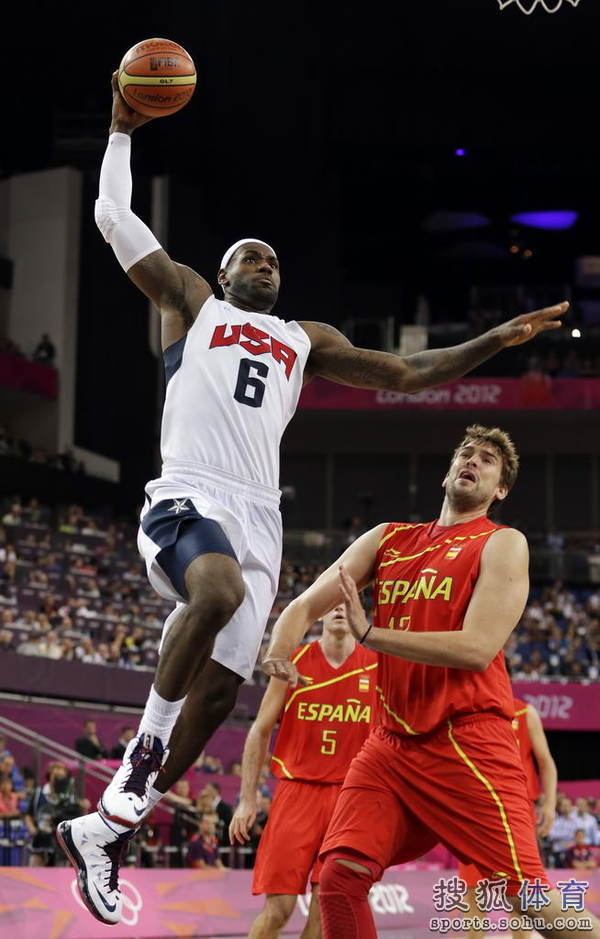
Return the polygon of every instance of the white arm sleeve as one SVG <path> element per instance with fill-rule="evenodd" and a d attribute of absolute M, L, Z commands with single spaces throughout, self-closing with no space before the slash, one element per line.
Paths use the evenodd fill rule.
<path fill-rule="evenodd" d="M 131 139 L 128 134 L 112 133 L 110 137 L 101 168 L 99 194 L 95 204 L 95 221 L 105 240 L 110 243 L 117 259 L 126 272 L 145 256 L 161 248 L 160 244 L 152 232 L 132 211 L 130 207 L 132 190 L 132 182 L 130 166 Z"/>

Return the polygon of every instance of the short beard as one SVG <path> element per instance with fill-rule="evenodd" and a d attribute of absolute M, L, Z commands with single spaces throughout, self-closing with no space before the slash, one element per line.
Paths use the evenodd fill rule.
<path fill-rule="evenodd" d="M 487 503 L 480 500 L 475 492 L 460 491 L 452 487 L 446 494 L 449 504 L 452 509 L 461 512 L 468 512 L 481 507 L 487 510 L 489 507 Z"/>

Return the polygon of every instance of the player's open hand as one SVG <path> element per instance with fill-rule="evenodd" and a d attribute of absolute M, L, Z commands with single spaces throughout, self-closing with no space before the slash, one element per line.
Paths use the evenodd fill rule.
<path fill-rule="evenodd" d="M 341 564 L 339 569 L 340 583 L 340 588 L 345 607 L 347 621 L 354 636 L 358 640 L 362 639 L 369 628 L 369 624 L 354 580 Z"/>
<path fill-rule="evenodd" d="M 112 75 L 111 84 L 113 96 L 111 127 L 111 132 L 117 132 L 130 133 L 138 127 L 153 119 L 137 112 L 128 105 L 121 94 L 118 83 L 118 69 Z"/>
<path fill-rule="evenodd" d="M 296 666 L 292 661 L 285 657 L 274 654 L 267 654 L 262 663 L 262 668 L 266 675 L 288 682 L 292 688 L 307 684 L 306 679 L 300 675 Z"/>
<path fill-rule="evenodd" d="M 257 815 L 256 798 L 253 805 L 245 801 L 240 801 L 233 815 L 229 828 L 229 838 L 232 845 L 238 844 L 242 845 L 250 839 L 250 833 Z"/>
<path fill-rule="evenodd" d="M 501 325 L 496 328 L 505 346 L 512 346 L 521 344 L 532 339 L 541 332 L 557 329 L 563 326 L 560 317 L 565 314 L 570 304 L 566 301 L 559 304 L 519 316 Z"/>
<path fill-rule="evenodd" d="M 538 835 L 540 837 L 544 837 L 548 836 L 553 826 L 555 819 L 555 811 L 553 807 L 544 804 L 541 806 L 537 829 Z"/>

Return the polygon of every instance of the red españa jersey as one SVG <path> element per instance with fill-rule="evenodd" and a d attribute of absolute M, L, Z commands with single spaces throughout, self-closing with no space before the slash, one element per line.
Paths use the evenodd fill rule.
<path fill-rule="evenodd" d="M 502 528 L 483 516 L 468 523 L 440 527 L 436 521 L 423 524 L 392 523 L 388 525 L 377 551 L 374 597 L 374 623 L 377 627 L 416 632 L 460 631 L 478 577 L 481 553 L 490 535 Z M 385 654 L 379 656 L 378 684 L 380 688 L 380 722 L 391 731 L 402 734 L 423 734 L 435 728 L 447 719 L 472 713 L 492 712 L 512 720 L 514 714 L 513 697 L 501 650 L 484 672 L 419 664 Z"/>
<path fill-rule="evenodd" d="M 319 640 L 296 649 L 293 658 L 301 675 L 309 679 L 309 685 L 288 689 L 276 743 L 272 757 L 272 771 L 277 778 L 327 783 L 341 783 L 344 779 L 350 762 L 359 750 L 369 733 L 376 709 L 376 681 L 377 655 L 356 643 L 354 650 L 342 665 L 336 668 L 330 665 L 323 652 Z"/>
<path fill-rule="evenodd" d="M 533 802 L 540 796 L 540 787 L 536 763 L 534 758 L 533 749 L 526 718 L 527 712 L 527 702 L 514 698 L 513 703 L 515 710 L 512 725 L 517 737 L 523 766 L 527 779 L 528 796 Z"/>

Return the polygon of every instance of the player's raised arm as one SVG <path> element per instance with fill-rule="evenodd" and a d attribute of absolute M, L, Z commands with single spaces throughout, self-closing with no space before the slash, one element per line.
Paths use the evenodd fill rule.
<path fill-rule="evenodd" d="M 375 651 L 403 658 L 421 664 L 464 669 L 480 672 L 485 670 L 505 644 L 520 619 L 528 596 L 528 549 L 525 537 L 516 529 L 501 529 L 493 534 L 482 551 L 480 571 L 461 629 L 454 631 L 407 632 L 371 627 L 364 644 Z M 338 573 L 348 621 L 355 638 L 363 637 L 368 625 L 358 594 L 357 587 L 350 572 L 343 565 Z"/>
<path fill-rule="evenodd" d="M 568 301 L 517 317 L 491 329 L 482 335 L 459 345 L 443 349 L 427 350 L 404 357 L 385 352 L 356 348 L 335 328 L 325 324 L 310 322 L 301 322 L 311 341 L 311 352 L 308 371 L 310 377 L 319 376 L 339 383 L 361 388 L 399 391 L 413 393 L 460 378 L 507 346 L 522 344 L 542 332 L 559 328 L 561 324 L 560 318 L 568 308 Z"/>
<path fill-rule="evenodd" d="M 242 769 L 240 798 L 229 827 L 230 844 L 238 843 L 242 844 L 250 839 L 250 832 L 256 817 L 257 807 L 257 790 L 259 778 L 265 761 L 272 732 L 283 708 L 287 687 L 286 683 L 272 677 L 263 698 L 257 715 L 247 735 L 242 758 Z"/>
<path fill-rule="evenodd" d="M 377 526 L 361 536 L 349 546 L 340 558 L 318 577 L 308 589 L 288 605 L 276 622 L 262 666 L 266 674 L 280 678 L 295 686 L 298 682 L 298 672 L 289 658 L 301 641 L 309 626 L 338 604 L 341 598 L 338 573 L 339 565 L 343 563 L 361 590 L 373 579 L 377 550 L 386 528 L 386 523 Z"/>
<path fill-rule="evenodd" d="M 130 166 L 131 135 L 135 129 L 151 119 L 131 110 L 120 94 L 116 71 L 112 79 L 113 101 L 109 141 L 101 168 L 99 194 L 95 207 L 96 224 L 130 278 L 152 301 L 162 314 L 162 343 L 164 348 L 181 338 L 188 330 L 204 302 L 213 293 L 210 285 L 192 269 L 171 260 L 149 228 L 131 211 L 132 180 Z"/>

